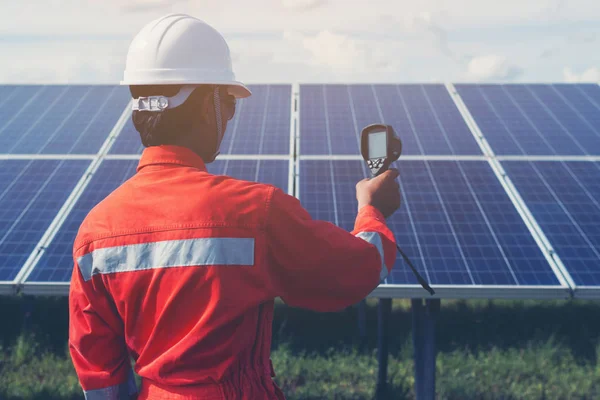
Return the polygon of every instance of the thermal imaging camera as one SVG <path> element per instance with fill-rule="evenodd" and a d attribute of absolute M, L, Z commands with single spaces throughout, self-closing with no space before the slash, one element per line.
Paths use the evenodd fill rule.
<path fill-rule="evenodd" d="M 377 176 L 386 171 L 392 163 L 398 159 L 401 154 L 402 148 L 402 143 L 391 125 L 377 124 L 371 124 L 363 129 L 361 135 L 361 152 L 373 176 Z"/>
<path fill-rule="evenodd" d="M 389 166 L 400 157 L 402 149 L 402 143 L 391 125 L 379 124 L 372 124 L 367 126 L 362 130 L 361 137 L 361 152 L 374 178 L 379 175 L 388 170 Z M 421 276 L 407 256 L 397 244 L 397 249 L 404 260 L 409 266 L 420 284 L 426 290 L 433 296 L 435 293 L 426 280 Z"/>

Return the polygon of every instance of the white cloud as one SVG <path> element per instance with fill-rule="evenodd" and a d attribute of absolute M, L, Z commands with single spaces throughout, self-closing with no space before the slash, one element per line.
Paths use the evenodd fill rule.
<path fill-rule="evenodd" d="M 0 82 L 17 84 L 36 83 L 118 83 L 122 76 L 127 48 L 127 42 L 101 40 L 99 41 L 71 41 L 64 43 L 53 41 L 49 41 L 32 45 L 12 44 L 0 44 L 0 53 L 5 54 L 12 54 L 12 60 L 0 68 Z"/>
<path fill-rule="evenodd" d="M 352 68 L 355 64 L 360 63 L 365 56 L 365 49 L 356 41 L 344 35 L 338 34 L 325 30 L 314 36 L 306 36 L 301 39 L 302 44 L 310 53 L 312 57 L 310 61 L 315 64 L 330 66 L 335 69 L 345 69 Z M 287 37 L 292 38 L 293 36 L 288 34 Z"/>
<path fill-rule="evenodd" d="M 168 12 L 189 13 L 208 22 L 225 35 L 233 52 L 235 69 L 242 71 L 239 77 L 251 81 L 380 81 L 429 81 L 434 77 L 444 81 L 499 80 L 556 81 L 566 79 L 563 73 L 565 64 L 580 74 L 591 65 L 600 66 L 600 53 L 595 51 L 593 40 L 600 37 L 600 3 L 596 0 L 504 0 L 500 2 L 472 0 L 364 0 L 221 0 L 217 1 L 167 0 L 105 0 L 101 2 L 74 0 L 31 0 L 27 2 L 0 2 L 0 48 L 11 47 L 11 52 L 3 52 L 4 57 L 14 61 L 0 65 L 0 78 L 5 81 L 10 78 L 23 82 L 29 78 L 54 82 L 84 78 L 104 82 L 114 79 L 113 69 L 102 65 L 124 64 L 124 54 L 121 48 L 118 57 L 101 43 L 108 39 L 125 41 L 125 53 L 132 36 L 147 22 Z M 49 40 L 53 43 L 54 52 L 42 51 Z"/>
<path fill-rule="evenodd" d="M 130 12 L 138 12 L 161 11 L 167 12 L 174 8 L 172 7 L 175 3 L 187 3 L 190 0 L 130 0 L 122 6 L 123 11 Z M 178 4 L 178 8 L 180 5 Z"/>
<path fill-rule="evenodd" d="M 379 41 L 363 40 L 339 33 L 325 30 L 313 35 L 309 35 L 288 31 L 283 34 L 290 44 L 300 44 L 303 49 L 308 52 L 309 57 L 306 63 L 330 68 L 336 71 L 364 70 L 366 67 L 375 73 L 379 69 L 388 67 L 392 60 L 399 61 L 393 56 L 395 43 L 388 41 Z"/>
<path fill-rule="evenodd" d="M 522 72 L 522 69 L 517 66 L 510 64 L 505 57 L 493 54 L 473 57 L 468 64 L 468 74 L 470 78 L 479 81 L 499 81 L 512 80 L 519 76 Z"/>
<path fill-rule="evenodd" d="M 326 0 L 282 0 L 282 4 L 285 8 L 293 10 L 299 10 L 303 11 L 310 10 L 317 8 L 326 3 Z"/>
<path fill-rule="evenodd" d="M 600 82 L 600 68 L 594 67 L 590 67 L 580 74 L 574 73 L 569 66 L 563 69 L 563 76 L 565 82 L 573 83 L 582 82 L 593 82 L 595 83 Z"/>

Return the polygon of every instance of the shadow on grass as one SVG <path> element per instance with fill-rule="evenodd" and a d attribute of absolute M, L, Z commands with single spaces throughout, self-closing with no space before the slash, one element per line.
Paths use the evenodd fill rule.
<path fill-rule="evenodd" d="M 526 347 L 530 342 L 544 342 L 551 340 L 568 347 L 578 362 L 596 362 L 596 346 L 600 337 L 600 305 L 590 301 L 499 301 L 471 300 L 467 301 L 442 301 L 442 308 L 437 320 L 437 347 L 440 352 L 449 352 L 455 350 L 486 351 L 493 347 L 501 349 Z M 273 329 L 273 347 L 286 343 L 293 353 L 322 353 L 331 348 L 340 349 L 359 348 L 370 354 L 377 345 L 377 304 L 375 300 L 368 300 L 366 321 L 367 337 L 362 342 L 358 332 L 357 308 L 353 307 L 337 313 L 317 313 L 289 307 L 280 303 L 276 305 Z M 17 337 L 24 332 L 34 332 L 40 347 L 58 354 L 64 354 L 67 338 L 68 316 L 68 301 L 66 297 L 0 297 L 0 313 L 2 321 L 0 332 L 0 342 L 5 348 L 13 344 Z M 410 301 L 395 301 L 390 324 L 390 353 L 397 354 L 411 349 L 411 322 Z"/>

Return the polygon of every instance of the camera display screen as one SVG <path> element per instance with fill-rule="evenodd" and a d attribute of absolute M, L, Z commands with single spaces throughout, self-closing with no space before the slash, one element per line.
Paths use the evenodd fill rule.
<path fill-rule="evenodd" d="M 369 134 L 368 139 L 369 152 L 368 153 L 369 159 L 382 158 L 387 156 L 387 134 L 384 130 L 380 132 L 374 132 Z"/>

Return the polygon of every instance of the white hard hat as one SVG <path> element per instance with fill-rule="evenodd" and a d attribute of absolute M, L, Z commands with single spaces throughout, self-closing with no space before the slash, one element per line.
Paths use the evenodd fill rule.
<path fill-rule="evenodd" d="M 227 86 L 229 93 L 237 98 L 242 98 L 250 96 L 251 92 L 243 83 L 236 81 L 233 71 L 229 47 L 221 34 L 205 22 L 185 14 L 170 14 L 153 21 L 144 26 L 131 43 L 127 57 L 126 66 L 122 85 L 220 85 Z"/>

